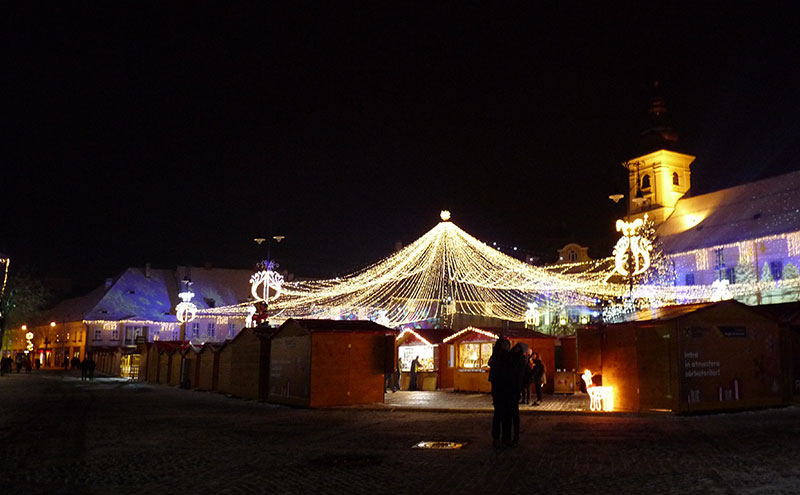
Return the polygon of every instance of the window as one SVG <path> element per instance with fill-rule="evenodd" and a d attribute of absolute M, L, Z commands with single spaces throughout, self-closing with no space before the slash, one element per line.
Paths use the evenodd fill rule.
<path fill-rule="evenodd" d="M 68 331 L 66 334 L 66 337 L 65 341 L 68 342 L 69 342 L 70 338 L 70 334 Z"/>
<path fill-rule="evenodd" d="M 649 175 L 645 175 L 642 177 L 641 184 L 641 188 L 644 189 L 648 189 L 651 187 Z"/>
<path fill-rule="evenodd" d="M 463 343 L 459 345 L 459 368 L 480 368 L 487 367 L 490 356 L 491 357 L 493 345 L 492 343 Z"/>
<path fill-rule="evenodd" d="M 78 342 L 82 342 L 83 340 L 83 332 L 79 332 L 78 335 Z"/>
<path fill-rule="evenodd" d="M 213 337 L 215 336 L 215 323 L 208 323 L 207 328 L 207 334 L 208 336 Z"/>
<path fill-rule="evenodd" d="M 200 326 L 198 322 L 192 324 L 192 336 L 194 337 L 198 337 L 199 335 L 200 330 Z"/>
<path fill-rule="evenodd" d="M 112 329 L 111 334 L 111 340 L 114 341 L 119 341 L 119 330 L 117 329 Z"/>
<path fill-rule="evenodd" d="M 735 270 L 734 268 L 727 268 L 725 274 L 725 278 L 731 283 L 729 284 L 734 284 L 736 283 Z"/>
<path fill-rule="evenodd" d="M 693 273 L 687 273 L 685 276 L 685 285 L 690 286 L 694 285 L 695 284 L 694 275 Z"/>
<path fill-rule="evenodd" d="M 102 330 L 98 329 L 95 329 L 94 331 L 94 335 L 93 339 L 94 341 L 98 341 L 102 339 Z"/>
<path fill-rule="evenodd" d="M 773 280 L 777 281 L 781 280 L 782 276 L 783 268 L 782 261 L 771 261 L 770 264 L 770 270 L 772 274 Z"/>
<path fill-rule="evenodd" d="M 673 172 L 672 177 L 673 186 L 674 185 L 680 185 L 679 182 L 679 176 L 677 172 Z"/>
<path fill-rule="evenodd" d="M 231 323 L 230 322 L 229 327 L 228 335 L 231 339 L 235 337 L 236 330 L 236 326 L 235 323 Z"/>
<path fill-rule="evenodd" d="M 568 258 L 570 262 L 573 262 L 577 261 L 577 254 L 576 252 L 571 250 L 568 254 Z"/>

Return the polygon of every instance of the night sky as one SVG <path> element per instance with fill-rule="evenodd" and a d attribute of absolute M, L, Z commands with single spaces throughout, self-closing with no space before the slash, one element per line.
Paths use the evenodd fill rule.
<path fill-rule="evenodd" d="M 440 209 L 450 209 L 455 223 L 482 240 L 521 248 L 554 260 L 556 248 L 571 240 L 590 246 L 591 257 L 607 256 L 615 237 L 613 223 L 624 211 L 607 196 L 625 191 L 624 161 L 634 156 L 656 79 L 680 137 L 678 148 L 698 157 L 692 167 L 692 195 L 800 169 L 798 19 L 787 12 L 752 10 L 722 2 L 696 7 L 677 7 L 673 1 L 638 10 L 618 9 L 606 2 L 558 2 L 559 6 L 502 10 L 487 2 L 450 2 L 368 2 L 355 6 L 261 2 L 55 2 L 47 6 L 5 6 L 3 202 L 0 247 L 14 262 L 73 278 L 77 292 L 91 289 L 130 266 L 169 268 L 186 263 L 248 269 L 267 253 L 251 239 L 283 234 L 287 239 L 270 250 L 281 266 L 299 276 L 322 277 L 347 273 L 392 253 L 396 241 L 408 244 L 437 224 Z"/>

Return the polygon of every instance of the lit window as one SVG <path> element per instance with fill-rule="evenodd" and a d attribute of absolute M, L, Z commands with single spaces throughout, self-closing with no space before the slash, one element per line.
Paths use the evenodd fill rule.
<path fill-rule="evenodd" d="M 489 358 L 491 357 L 493 345 L 492 343 L 463 343 L 459 345 L 459 368 L 481 368 L 488 367 Z"/>
<path fill-rule="evenodd" d="M 200 330 L 200 326 L 198 322 L 196 322 L 192 324 L 192 336 L 194 337 L 198 337 L 199 335 Z"/>

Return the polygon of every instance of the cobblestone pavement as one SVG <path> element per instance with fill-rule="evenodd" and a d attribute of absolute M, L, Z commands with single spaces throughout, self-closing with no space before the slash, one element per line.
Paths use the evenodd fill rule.
<path fill-rule="evenodd" d="M 379 407 L 413 410 L 454 412 L 459 411 L 484 412 L 492 412 L 493 408 L 490 394 L 454 392 L 449 390 L 438 390 L 436 391 L 418 391 L 412 392 L 406 391 L 390 392 L 385 394 L 385 403 Z M 521 414 L 532 414 L 546 412 L 572 412 L 581 413 L 589 411 L 589 396 L 583 393 L 567 394 L 544 395 L 542 403 L 537 406 L 521 404 L 520 409 Z"/>
<path fill-rule="evenodd" d="M 488 432 L 491 415 L 486 412 L 441 413 L 396 408 L 313 410 L 288 408 L 209 393 L 110 379 L 83 382 L 64 372 L 51 371 L 0 377 L 0 483 L 3 493 L 214 493 L 332 494 L 549 493 L 668 493 L 749 494 L 798 493 L 800 489 L 800 407 L 691 417 L 569 414 L 523 414 L 520 446 L 493 449 Z M 459 450 L 424 450 L 411 448 L 422 440 L 461 442 L 467 444 Z"/>

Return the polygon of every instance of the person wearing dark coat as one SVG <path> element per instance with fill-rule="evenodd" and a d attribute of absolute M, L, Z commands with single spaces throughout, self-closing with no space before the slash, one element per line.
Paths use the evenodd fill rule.
<path fill-rule="evenodd" d="M 88 363 L 86 358 L 84 358 L 81 362 L 80 360 L 79 367 L 81 371 L 81 380 L 84 381 L 86 380 L 88 373 Z"/>
<path fill-rule="evenodd" d="M 533 376 L 533 361 L 531 352 L 528 350 L 525 355 L 525 365 L 522 382 L 520 404 L 529 404 L 530 402 L 531 388 Z"/>
<path fill-rule="evenodd" d="M 489 374 L 489 380 L 491 384 L 491 392 L 494 411 L 492 420 L 491 433 L 495 447 L 505 444 L 511 445 L 512 402 L 516 402 L 515 395 L 518 390 L 514 385 L 514 373 L 510 351 L 510 342 L 501 336 L 495 343 L 492 354 L 488 363 L 490 369 Z"/>
<path fill-rule="evenodd" d="M 532 380 L 536 390 L 536 401 L 531 405 L 537 406 L 542 403 L 542 389 L 545 371 L 545 367 L 538 353 L 533 353 L 533 361 Z"/>
<path fill-rule="evenodd" d="M 93 381 L 96 364 L 91 355 L 88 359 L 87 364 L 88 378 Z"/>
<path fill-rule="evenodd" d="M 511 424 L 513 437 L 511 441 L 511 445 L 517 445 L 519 441 L 520 431 L 520 426 L 519 403 L 521 389 L 524 378 L 527 359 L 526 354 L 528 346 L 522 343 L 516 343 L 510 351 L 511 365 L 513 371 L 512 378 L 512 385 L 514 393 L 510 398 L 510 408 Z"/>
<path fill-rule="evenodd" d="M 410 366 L 410 371 L 409 390 L 413 391 L 417 391 L 417 375 L 419 370 L 420 364 L 418 360 L 419 356 L 416 356 L 412 362 Z"/>

